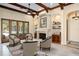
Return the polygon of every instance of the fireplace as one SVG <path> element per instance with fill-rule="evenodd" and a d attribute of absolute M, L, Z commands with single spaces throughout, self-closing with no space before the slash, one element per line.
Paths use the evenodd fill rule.
<path fill-rule="evenodd" d="M 42 40 L 46 39 L 46 33 L 39 33 L 39 39 L 44 39 Z"/>

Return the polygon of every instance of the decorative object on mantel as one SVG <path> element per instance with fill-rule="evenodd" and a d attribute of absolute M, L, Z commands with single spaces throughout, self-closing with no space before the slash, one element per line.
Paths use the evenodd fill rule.
<path fill-rule="evenodd" d="M 47 28 L 47 17 L 45 16 L 46 17 L 41 17 L 40 20 L 40 28 Z"/>
<path fill-rule="evenodd" d="M 58 22 L 53 21 L 53 24 L 52 29 L 61 29 L 61 24 L 62 23 Z"/>
<path fill-rule="evenodd" d="M 58 22 L 53 21 L 53 25 L 62 25 L 60 24 L 62 23 Z"/>

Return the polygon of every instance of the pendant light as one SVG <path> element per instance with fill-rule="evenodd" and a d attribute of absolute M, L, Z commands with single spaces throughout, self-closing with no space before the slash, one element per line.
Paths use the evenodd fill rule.
<path fill-rule="evenodd" d="M 75 16 L 71 18 L 77 20 L 79 19 L 79 17 L 77 14 L 77 11 L 75 11 Z"/>
<path fill-rule="evenodd" d="M 29 10 L 28 8 L 27 14 L 31 14 L 32 12 L 30 9 L 29 11 L 30 7 L 30 3 L 28 4 Z"/>

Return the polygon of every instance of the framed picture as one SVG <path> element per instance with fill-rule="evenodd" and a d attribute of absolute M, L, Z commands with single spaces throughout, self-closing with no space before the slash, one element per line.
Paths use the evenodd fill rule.
<path fill-rule="evenodd" d="M 47 28 L 47 17 L 42 17 L 40 20 L 40 28 Z"/>

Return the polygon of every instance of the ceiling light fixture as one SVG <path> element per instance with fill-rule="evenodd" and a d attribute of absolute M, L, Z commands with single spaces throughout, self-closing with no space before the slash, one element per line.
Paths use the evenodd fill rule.
<path fill-rule="evenodd" d="M 79 19 L 79 17 L 77 14 L 77 11 L 75 11 L 75 16 L 71 18 L 77 20 Z"/>
<path fill-rule="evenodd" d="M 31 9 L 30 7 L 31 5 L 29 2 L 28 7 L 30 8 L 27 10 L 27 14 L 31 15 L 32 14 L 37 14 L 33 11 L 29 9 Z"/>
<path fill-rule="evenodd" d="M 29 9 L 28 8 L 27 14 L 32 14 L 32 11 L 30 9 L 29 11 L 30 7 L 30 2 L 28 5 Z"/>

